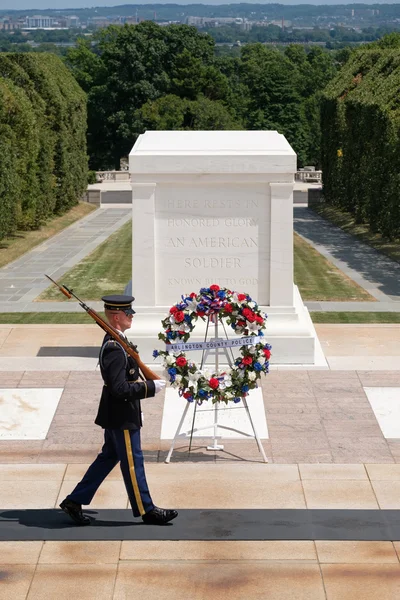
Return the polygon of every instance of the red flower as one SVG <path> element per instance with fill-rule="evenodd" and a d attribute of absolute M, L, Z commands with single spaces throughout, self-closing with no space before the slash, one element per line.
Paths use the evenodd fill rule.
<path fill-rule="evenodd" d="M 209 384 L 212 389 L 214 389 L 218 388 L 219 384 L 219 383 L 218 379 L 214 378 L 212 378 L 209 380 Z"/>
<path fill-rule="evenodd" d="M 255 314 L 248 308 L 244 308 L 242 312 L 242 314 L 249 322 L 253 322 L 255 318 Z"/>
<path fill-rule="evenodd" d="M 169 312 L 172 314 L 176 313 L 178 310 L 177 306 L 173 306 L 171 307 Z"/>
<path fill-rule="evenodd" d="M 245 321 L 238 321 L 237 324 L 238 327 L 245 327 L 246 324 Z"/>
<path fill-rule="evenodd" d="M 178 310 L 174 315 L 175 321 L 178 323 L 182 322 L 184 319 L 184 312 Z"/>
<path fill-rule="evenodd" d="M 270 350 L 266 349 L 263 350 L 265 358 L 268 360 L 270 358 L 271 354 Z"/>
<path fill-rule="evenodd" d="M 244 365 L 248 365 L 252 364 L 253 361 L 251 357 L 249 356 L 245 356 L 244 358 L 243 356 L 242 362 Z"/>
<path fill-rule="evenodd" d="M 192 394 L 188 391 L 187 391 L 183 393 L 183 397 L 186 399 L 192 396 Z"/>
<path fill-rule="evenodd" d="M 201 317 L 205 315 L 205 312 L 203 311 L 197 311 L 197 315 Z"/>
<path fill-rule="evenodd" d="M 231 313 L 232 313 L 233 309 L 233 306 L 232 305 L 228 303 L 228 304 L 224 305 L 226 306 L 224 307 L 226 312 Z"/>
<path fill-rule="evenodd" d="M 184 367 L 187 363 L 186 357 L 180 356 L 176 359 L 176 362 L 177 366 L 182 367 Z"/>
<path fill-rule="evenodd" d="M 260 324 L 263 324 L 264 320 L 261 316 L 256 315 L 255 317 L 255 321 Z"/>
<path fill-rule="evenodd" d="M 214 284 L 210 286 L 210 290 L 214 292 L 218 292 L 220 289 L 220 287 L 218 285 Z"/>
<path fill-rule="evenodd" d="M 179 330 L 178 333 L 180 335 L 185 335 L 186 332 L 184 331 Z"/>
<path fill-rule="evenodd" d="M 246 295 L 244 294 L 238 294 L 238 299 L 240 302 L 246 299 Z"/>
<path fill-rule="evenodd" d="M 196 296 L 196 295 L 193 291 L 190 295 L 190 298 L 195 298 Z"/>

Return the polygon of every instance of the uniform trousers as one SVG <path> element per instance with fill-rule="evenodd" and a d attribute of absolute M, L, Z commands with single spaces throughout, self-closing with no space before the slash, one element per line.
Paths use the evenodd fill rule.
<path fill-rule="evenodd" d="M 154 508 L 146 480 L 143 456 L 140 439 L 140 429 L 132 430 L 104 429 L 104 444 L 100 453 L 85 474 L 83 478 L 67 498 L 81 505 L 89 505 L 101 483 L 119 462 L 125 485 L 132 509 L 135 517 L 141 516 Z"/>

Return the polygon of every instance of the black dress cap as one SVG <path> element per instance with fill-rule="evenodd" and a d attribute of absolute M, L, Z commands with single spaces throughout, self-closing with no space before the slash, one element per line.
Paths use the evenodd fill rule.
<path fill-rule="evenodd" d="M 135 312 L 132 308 L 131 303 L 136 299 L 132 296 L 124 295 L 111 295 L 102 297 L 102 301 L 104 302 L 104 308 L 113 311 L 122 311 L 128 314 L 135 314 Z"/>

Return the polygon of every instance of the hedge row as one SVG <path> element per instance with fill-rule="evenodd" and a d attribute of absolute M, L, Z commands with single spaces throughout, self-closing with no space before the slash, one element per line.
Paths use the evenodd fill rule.
<path fill-rule="evenodd" d="M 400 80 L 400 48 L 387 49 L 374 46 L 358 50 L 325 90 L 322 102 L 322 162 L 324 195 L 327 202 L 341 207 L 355 215 L 358 222 L 368 223 L 372 231 L 379 232 L 390 239 L 400 236 L 400 104 L 399 100 Z"/>
<path fill-rule="evenodd" d="M 53 214 L 61 214 L 78 202 L 87 184 L 86 123 L 86 96 L 70 72 L 57 56 L 49 53 L 0 53 L 0 239 L 12 233 L 17 229 L 35 229 Z"/>

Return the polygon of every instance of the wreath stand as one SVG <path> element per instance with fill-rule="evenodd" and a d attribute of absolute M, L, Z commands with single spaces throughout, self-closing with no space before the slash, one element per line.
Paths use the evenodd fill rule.
<path fill-rule="evenodd" d="M 218 402 L 214 403 L 214 407 L 208 410 L 214 411 L 213 438 L 213 445 L 207 446 L 207 450 L 223 450 L 224 446 L 217 443 L 218 429 L 224 429 L 237 432 L 248 437 L 255 439 L 259 450 L 263 457 L 265 463 L 269 463 L 249 410 L 245 396 L 242 401 L 254 435 L 252 435 L 234 428 L 225 426 L 218 422 Z M 234 357 L 231 349 L 231 357 L 228 352 L 227 348 L 216 348 L 203 350 L 200 369 L 202 369 L 207 358 L 210 354 L 215 356 L 215 371 L 218 372 L 219 364 L 219 352 L 225 355 L 229 366 L 232 367 Z M 191 403 L 187 402 L 170 447 L 165 463 L 169 464 L 176 441 L 181 432 L 182 426 Z M 228 339 L 224 324 L 217 314 L 211 314 L 208 318 L 204 342 L 207 341 L 208 330 L 210 322 L 214 323 L 214 336 L 213 340 L 216 342 L 220 341 L 218 334 L 218 323 L 220 322 L 224 329 L 226 339 Z M 197 407 L 197 403 L 195 401 L 192 424 L 190 433 L 189 454 L 191 450 Z M 211 428 L 209 425 L 195 429 L 198 431 Z M 231 407 L 233 408 L 223 410 L 229 410 L 240 409 L 243 407 Z M 186 432 L 186 436 L 190 432 Z"/>

